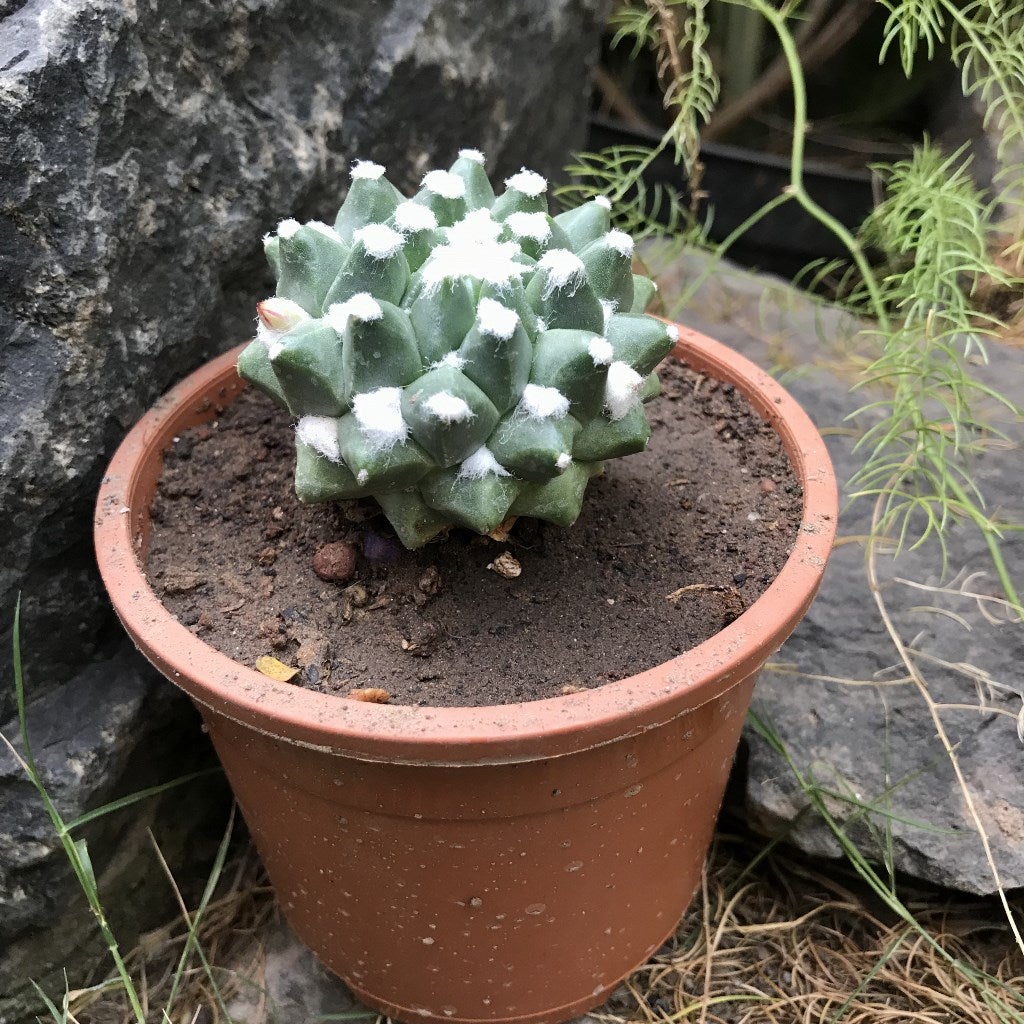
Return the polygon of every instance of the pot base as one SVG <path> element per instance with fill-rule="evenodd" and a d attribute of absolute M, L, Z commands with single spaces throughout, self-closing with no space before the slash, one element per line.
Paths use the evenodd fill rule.
<path fill-rule="evenodd" d="M 424 1021 L 433 1024 L 564 1024 L 602 1005 L 628 976 L 645 963 L 675 932 L 678 923 L 673 925 L 661 940 L 652 946 L 623 977 L 595 991 L 589 996 L 546 1010 L 538 1011 L 528 1015 L 516 1015 L 505 1017 L 463 1017 L 445 1014 L 439 1015 L 425 1007 L 406 1007 L 380 999 L 347 978 L 341 979 L 362 1004 L 403 1024 L 419 1024 Z"/>

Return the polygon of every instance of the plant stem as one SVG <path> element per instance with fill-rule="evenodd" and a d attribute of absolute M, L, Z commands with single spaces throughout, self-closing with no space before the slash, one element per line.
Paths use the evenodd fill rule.
<path fill-rule="evenodd" d="M 790 73 L 793 98 L 793 137 L 791 149 L 791 170 L 789 192 L 807 212 L 832 232 L 848 250 L 857 267 L 869 296 L 873 313 L 881 329 L 887 333 L 890 329 L 890 321 L 878 282 L 861 245 L 844 225 L 824 209 L 807 193 L 803 180 L 805 137 L 808 129 L 806 83 L 796 42 L 786 23 L 785 14 L 771 6 L 764 0 L 725 0 L 730 3 L 743 2 L 751 4 L 770 23 L 778 38 Z"/>

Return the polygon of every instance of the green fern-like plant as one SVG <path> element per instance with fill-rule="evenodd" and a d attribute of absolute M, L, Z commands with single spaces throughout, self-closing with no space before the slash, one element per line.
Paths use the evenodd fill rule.
<path fill-rule="evenodd" d="M 841 276 L 850 309 L 873 320 L 878 352 L 861 385 L 875 385 L 879 395 L 864 407 L 878 418 L 861 442 L 867 460 L 853 483 L 855 494 L 876 499 L 875 535 L 911 546 L 935 537 L 944 548 L 948 528 L 966 521 L 982 532 L 1006 597 L 1024 618 L 1024 605 L 1002 555 L 1000 540 L 1006 527 L 990 517 L 971 475 L 971 455 L 989 432 L 976 411 L 981 398 L 1011 404 L 972 375 L 968 357 L 984 355 L 984 340 L 1002 326 L 975 301 L 975 285 L 983 278 L 1006 286 L 1018 281 L 989 254 L 1001 211 L 972 184 L 964 152 L 946 155 L 925 138 L 910 159 L 874 168 L 884 186 L 884 199 L 858 233 L 850 232 L 815 201 L 804 185 L 804 144 L 808 127 L 807 90 L 800 43 L 803 26 L 814 18 L 812 6 L 799 0 L 718 0 L 722 4 L 758 15 L 775 37 L 792 92 L 793 111 L 790 184 L 719 244 L 714 253 L 721 256 L 759 220 L 787 204 L 796 204 L 835 234 L 848 252 L 848 260 L 816 271 Z M 704 60 L 709 40 L 700 25 L 707 12 L 702 0 L 623 0 L 613 19 L 614 41 L 654 49 L 663 78 L 673 50 L 684 72 L 665 88 L 666 104 L 681 102 L 688 116 L 672 118 L 658 144 L 577 155 L 568 169 L 575 179 L 564 193 L 578 203 L 597 193 L 629 197 L 621 212 L 638 236 L 683 230 L 689 241 L 702 241 L 682 198 L 650 187 L 642 179 L 656 156 L 674 153 L 694 192 L 701 131 L 712 120 L 719 83 L 713 66 Z M 1000 181 L 1010 201 L 1023 190 L 1024 173 L 1010 155 L 1024 143 L 1024 9 L 1012 0 L 878 0 L 890 12 L 879 44 L 880 60 L 895 47 L 908 76 L 922 58 L 933 60 L 944 46 L 960 72 L 965 96 L 977 96 L 999 141 Z M 679 305 L 701 285 L 699 280 L 691 282 Z M 869 261 L 868 251 L 882 254 L 880 266 Z M 676 216 L 667 230 L 664 224 L 666 208 Z"/>

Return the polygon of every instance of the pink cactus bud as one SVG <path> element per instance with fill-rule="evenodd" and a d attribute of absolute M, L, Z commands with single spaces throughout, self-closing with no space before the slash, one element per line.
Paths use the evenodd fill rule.
<path fill-rule="evenodd" d="M 310 318 L 304 309 L 295 302 L 287 298 L 273 297 L 256 304 L 260 322 L 263 327 L 275 333 L 283 333 Z"/>

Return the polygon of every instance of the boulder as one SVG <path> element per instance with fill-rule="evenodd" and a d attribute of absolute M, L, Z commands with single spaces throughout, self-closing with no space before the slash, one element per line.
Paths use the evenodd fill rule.
<path fill-rule="evenodd" d="M 854 352 L 869 352 L 870 342 L 852 317 L 773 278 L 724 265 L 707 278 L 679 319 L 735 348 L 777 374 L 824 433 L 841 487 L 840 539 L 811 612 L 760 677 L 752 712 L 776 734 L 805 782 L 826 793 L 829 808 L 870 861 L 931 883 L 969 893 L 992 894 L 997 884 L 976 825 L 983 826 L 1000 880 L 1006 889 L 1024 887 L 1024 746 L 1018 733 L 1024 693 L 1019 667 L 1024 656 L 1024 627 L 1006 611 L 983 537 L 977 529 L 960 527 L 950 532 L 944 568 L 942 551 L 934 541 L 896 556 L 882 550 L 876 557 L 881 596 L 895 632 L 908 647 L 921 684 L 909 679 L 868 582 L 862 538 L 870 529 L 871 499 L 852 500 L 848 482 L 865 459 L 854 447 L 857 435 L 871 423 L 867 413 L 849 419 L 871 396 L 849 390 L 858 377 Z M 793 770 L 759 731 L 749 725 L 730 808 L 764 836 L 781 837 L 812 856 L 839 857 L 840 846 L 822 818 L 808 811 L 809 801 Z M 1020 451 L 1024 430 L 1008 411 L 983 401 L 989 421 L 1008 436 L 972 460 L 971 473 L 993 514 L 1020 521 Z M 987 366 L 974 359 L 973 373 L 1018 403 L 1024 403 L 1019 350 L 992 342 Z M 686 254 L 659 278 L 667 304 L 708 267 L 705 255 Z M 1024 534 L 1007 533 L 1002 552 L 1019 589 L 1024 561 Z M 954 747 L 969 797 L 965 794 L 937 732 L 940 721 Z"/>
<path fill-rule="evenodd" d="M 461 0 L 273 0 L 188 2 L 184 0 L 18 0 L 0 5 L 0 437 L 0 651 L 8 652 L 15 596 L 23 594 L 23 638 L 34 728 L 70 741 L 87 729 L 96 766 L 108 765 L 93 786 L 55 768 L 51 781 L 71 815 L 135 787 L 142 759 L 156 782 L 180 774 L 182 757 L 158 743 L 139 717 L 159 684 L 127 650 L 98 580 L 91 549 L 92 504 L 101 473 L 117 442 L 146 407 L 182 375 L 252 332 L 254 303 L 271 289 L 259 238 L 285 216 L 328 217 L 342 197 L 353 158 L 384 162 L 398 185 L 411 189 L 430 167 L 447 165 L 461 146 L 485 151 L 492 173 L 509 174 L 525 164 L 552 175 L 583 138 L 589 77 L 608 0 L 517 0 L 480 9 Z M 0 993 L 21 992 L 28 979 L 67 965 L 74 984 L 82 980 L 73 947 L 46 938 L 61 921 L 67 872 L 41 811 L 6 752 L 0 755 L 0 823 L 0 986 Z M 161 727 L 188 747 L 197 731 L 187 703 L 163 696 Z M 0 724 L 12 736 L 14 708 L 9 657 L 0 654 Z M 117 830 L 99 829 L 93 851 L 98 866 L 108 862 Z M 96 705 L 83 709 L 79 697 L 100 664 L 106 685 L 89 688 Z M 25 1007 L 16 997 L 0 1003 L 0 1023 L 16 1020 Z M 128 863 L 135 844 L 118 851 Z M 107 892 L 117 894 L 114 870 Z"/>

